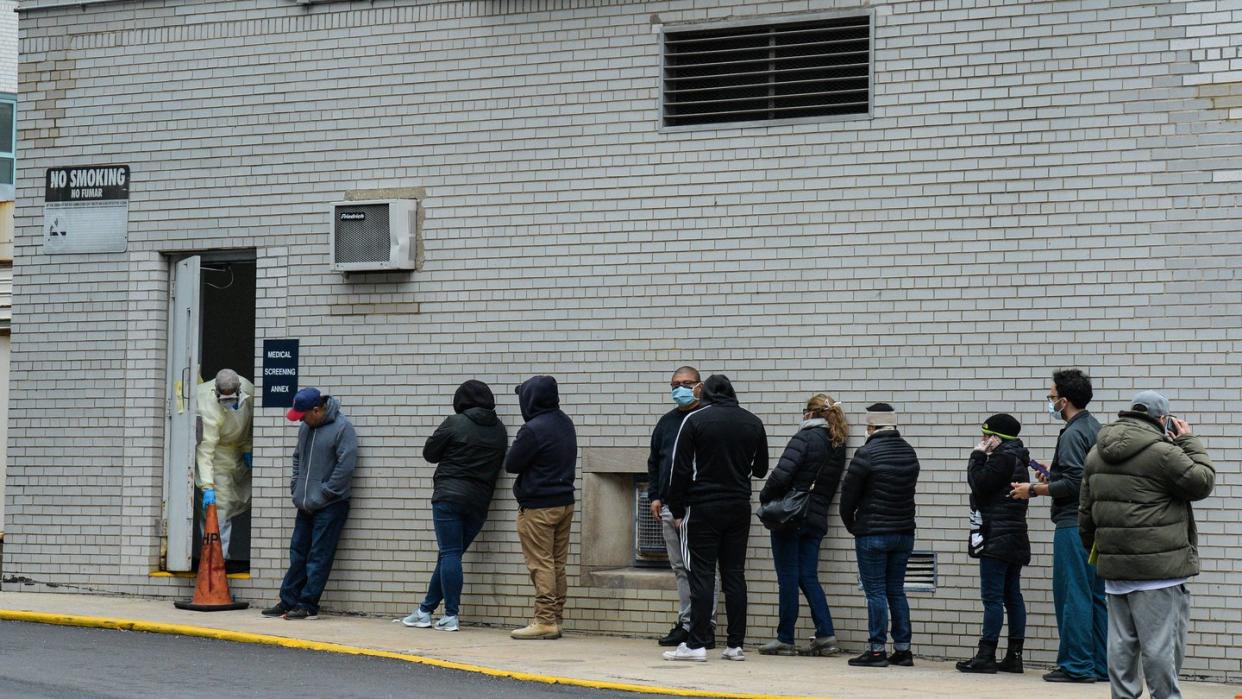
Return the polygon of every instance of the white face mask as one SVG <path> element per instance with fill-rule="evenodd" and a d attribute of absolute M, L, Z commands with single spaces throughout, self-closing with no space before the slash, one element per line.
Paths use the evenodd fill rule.
<path fill-rule="evenodd" d="M 1056 404 L 1064 399 L 1057 399 L 1055 400 L 1049 400 L 1047 404 L 1047 410 L 1049 415 L 1057 419 L 1063 419 L 1062 410 L 1056 408 Z"/>

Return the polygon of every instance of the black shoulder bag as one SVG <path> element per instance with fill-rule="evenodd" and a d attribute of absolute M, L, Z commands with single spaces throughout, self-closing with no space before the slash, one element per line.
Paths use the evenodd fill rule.
<path fill-rule="evenodd" d="M 770 531 L 788 532 L 797 529 L 807 517 L 811 495 L 827 460 L 818 469 L 814 480 L 807 490 L 799 490 L 791 486 L 784 496 L 761 505 L 755 514 Z"/>

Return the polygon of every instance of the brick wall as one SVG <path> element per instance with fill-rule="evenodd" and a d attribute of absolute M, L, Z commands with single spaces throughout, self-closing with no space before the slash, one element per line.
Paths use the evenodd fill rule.
<path fill-rule="evenodd" d="M 167 253 L 227 247 L 259 250 L 258 338 L 301 338 L 303 379 L 339 394 L 365 445 L 352 516 L 325 603 L 330 609 L 401 615 L 420 598 L 436 555 L 427 500 L 432 470 L 417 454 L 465 377 L 492 383 L 511 434 L 521 422 L 509 387 L 532 373 L 555 373 L 584 449 L 643 447 L 665 401 L 668 371 L 686 362 L 733 377 L 743 403 L 768 423 L 774 458 L 795 428 L 802 400 L 822 389 L 844 401 L 855 424 L 870 401 L 891 400 L 921 458 L 919 547 L 939 554 L 940 590 L 912 597 L 917 652 L 961 656 L 975 641 L 980 620 L 976 565 L 965 555 L 965 460 L 984 416 L 1013 411 L 1036 458 L 1049 461 L 1058 427 L 1041 414 L 1052 369 L 1081 365 L 1096 378 L 1096 413 L 1108 420 L 1138 388 L 1161 387 L 1202 435 L 1220 470 L 1216 494 L 1197 509 L 1205 571 L 1197 579 L 1187 674 L 1241 677 L 1237 521 L 1242 286 L 1237 163 L 1242 151 L 1236 48 L 1241 13 L 1229 2 L 875 2 L 874 117 L 863 121 L 659 132 L 659 43 L 653 25 L 858 7 L 845 2 L 566 2 L 334 3 L 304 8 L 260 0 L 213 3 L 141 0 L 23 15 L 22 120 L 13 360 L 14 371 L 5 573 L 63 586 L 148 595 L 185 594 L 187 583 L 146 576 L 158 562 Z M 355 189 L 425 186 L 425 267 L 416 273 L 343 278 L 328 271 L 325 204 Z M 129 252 L 122 255 L 46 256 L 41 253 L 41 176 L 47 166 L 128 162 L 133 170 Z M 247 600 L 271 600 L 282 573 L 292 510 L 286 500 L 287 457 L 295 433 L 273 409 L 256 414 L 254 577 L 234 586 Z M 505 479 L 467 566 L 466 619 L 512 625 L 526 618 L 530 599 Z M 579 573 L 574 539 L 569 627 L 650 635 L 668 628 L 675 592 L 594 588 Z M 1047 504 L 1038 501 L 1031 514 L 1034 561 L 1025 575 L 1033 659 L 1051 663 L 1056 649 Z M 840 637 L 856 647 L 865 639 L 865 604 L 857 587 L 851 541 L 834 517 L 821 564 Z M 774 576 L 762 528 L 751 539 L 751 640 L 772 636 L 776 619 Z"/>

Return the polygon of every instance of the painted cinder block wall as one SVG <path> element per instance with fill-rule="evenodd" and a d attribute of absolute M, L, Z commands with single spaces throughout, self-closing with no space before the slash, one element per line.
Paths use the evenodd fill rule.
<path fill-rule="evenodd" d="M 511 387 L 531 373 L 556 374 L 584 454 L 643 448 L 666 401 L 668 372 L 684 362 L 732 376 L 744 403 L 769 425 L 773 460 L 795 428 L 802 400 L 823 389 L 844 401 L 855 424 L 870 401 L 891 400 L 921 458 L 918 547 L 939 554 L 939 590 L 912 596 L 916 652 L 938 656 L 964 655 L 978 634 L 977 567 L 965 554 L 965 459 L 987 414 L 1013 411 L 1036 458 L 1049 461 L 1058 426 L 1042 413 L 1051 370 L 1080 365 L 1096 378 L 1095 411 L 1107 421 L 1138 388 L 1161 388 L 1202 435 L 1219 469 L 1216 495 L 1196 508 L 1204 572 L 1196 581 L 1187 675 L 1242 678 L 1238 480 L 1242 341 L 1238 180 L 1242 180 L 1242 12 L 1231 2 L 624 2 L 605 0 L 332 3 L 132 1 L 49 9 L 31 0 L 22 16 L 20 168 L 5 575 L 77 590 L 157 596 L 186 595 L 189 582 L 148 577 L 158 567 L 168 255 L 220 247 L 258 250 L 258 338 L 300 338 L 303 379 L 340 395 L 364 442 L 353 511 L 324 605 L 331 610 L 400 615 L 419 599 L 436 555 L 428 502 L 432 468 L 419 458 L 422 442 L 449 410 L 453 387 L 471 376 L 492 383 L 511 434 L 521 424 Z M 836 10 L 874 12 L 874 113 L 868 120 L 661 132 L 658 25 Z M 329 272 L 326 204 L 358 189 L 425 187 L 424 267 L 415 273 L 344 277 Z M 128 163 L 134 172 L 127 253 L 52 257 L 41 253 L 42 176 L 47 166 Z M 233 588 L 252 602 L 275 598 L 292 519 L 286 476 L 295 430 L 271 409 L 256 411 L 253 578 Z M 466 620 L 515 625 L 528 616 L 530 587 L 513 530 L 515 506 L 503 478 L 485 531 L 467 559 Z M 673 590 L 593 588 L 574 536 L 568 628 L 648 636 L 666 630 L 676 601 Z M 1047 501 L 1031 509 L 1034 561 L 1025 574 L 1033 659 L 1051 663 L 1056 646 Z M 821 564 L 840 637 L 854 647 L 865 639 L 865 612 L 849 537 L 834 517 Z M 765 532 L 755 524 L 750 547 L 751 641 L 774 635 L 776 591 Z"/>

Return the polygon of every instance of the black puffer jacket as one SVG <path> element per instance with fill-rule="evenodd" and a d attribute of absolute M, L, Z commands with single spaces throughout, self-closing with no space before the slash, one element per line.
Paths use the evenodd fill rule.
<path fill-rule="evenodd" d="M 701 399 L 705 407 L 688 415 L 683 421 L 675 442 L 673 462 L 668 487 L 664 490 L 665 503 L 676 518 L 683 518 L 686 507 L 697 504 L 727 502 L 749 503 L 751 496 L 750 478 L 763 478 L 768 472 L 768 460 L 766 432 L 759 418 L 739 406 L 734 389 L 726 375 L 713 375 L 704 382 Z"/>
<path fill-rule="evenodd" d="M 823 424 L 801 428 L 791 439 L 759 495 L 762 504 L 784 497 L 791 489 L 806 491 L 814 485 L 808 505 L 807 517 L 797 531 L 800 535 L 824 536 L 827 531 L 827 521 L 831 500 L 837 490 L 844 470 L 846 449 L 845 444 L 833 447 L 829 431 Z"/>
<path fill-rule="evenodd" d="M 915 451 L 900 435 L 896 429 L 885 429 L 874 432 L 863 446 L 857 449 L 843 479 L 840 513 L 847 530 L 856 537 L 884 534 L 905 534 L 915 532 L 915 493 L 920 467 Z"/>
<path fill-rule="evenodd" d="M 455 415 L 448 417 L 426 441 L 422 455 L 429 462 L 438 464 L 433 477 L 434 485 L 431 503 L 452 503 L 480 515 L 486 515 L 508 446 L 506 429 L 494 412 L 495 401 L 489 387 L 482 382 L 471 380 L 458 387 L 454 400 Z"/>
<path fill-rule="evenodd" d="M 559 407 L 559 395 L 556 380 L 550 376 L 533 376 L 516 389 L 522 414 L 526 422 L 519 431 L 504 461 L 505 471 L 518 475 L 513 486 L 513 493 L 521 508 L 544 508 L 566 506 L 574 503 L 577 448 L 575 427 L 570 419 Z"/>
<path fill-rule="evenodd" d="M 1027 473 L 1030 457 L 1021 440 L 1003 440 L 990 455 L 978 450 L 972 451 L 968 467 L 968 483 L 970 487 L 970 507 L 982 514 L 983 549 L 979 557 L 996 559 L 1028 565 L 1031 555 L 1027 524 L 1028 500 L 1009 497 L 1010 483 L 1027 481 L 1029 477 Z"/>

